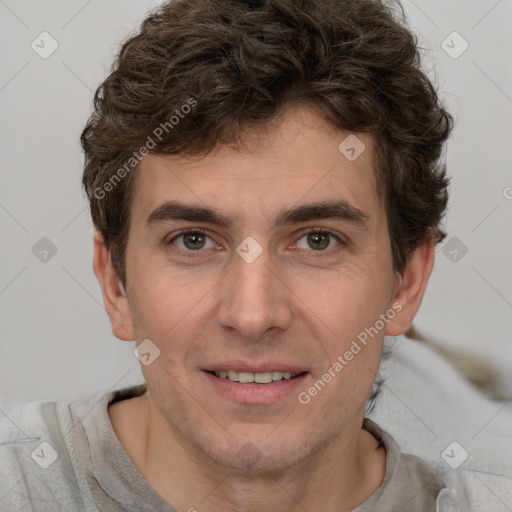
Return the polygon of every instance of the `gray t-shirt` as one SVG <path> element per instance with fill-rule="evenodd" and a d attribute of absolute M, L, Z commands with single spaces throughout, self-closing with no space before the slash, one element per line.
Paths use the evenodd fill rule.
<path fill-rule="evenodd" d="M 116 435 L 108 414 L 108 405 L 113 402 L 141 395 L 146 391 L 146 384 L 141 384 L 103 394 L 98 394 L 70 404 L 62 402 L 42 401 L 16 405 L 0 415 L 0 511 L 7 512 L 15 511 L 54 512 L 64 511 L 97 512 L 176 512 L 172 507 L 161 499 L 135 467 Z M 369 419 L 365 419 L 363 427 L 383 443 L 387 453 L 386 471 L 383 483 L 371 497 L 354 512 L 436 512 L 436 499 L 444 487 L 443 476 L 444 472 L 414 456 L 402 453 L 393 438 Z"/>

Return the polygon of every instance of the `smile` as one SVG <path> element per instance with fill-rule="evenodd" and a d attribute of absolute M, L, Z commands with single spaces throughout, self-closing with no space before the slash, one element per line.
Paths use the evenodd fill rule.
<path fill-rule="evenodd" d="M 298 389 L 302 388 L 309 375 L 309 371 L 303 371 L 299 373 L 294 373 L 276 370 L 254 372 L 227 370 L 205 370 L 201 373 L 206 377 L 215 393 L 232 402 L 244 404 L 261 405 L 274 403 L 278 402 L 286 397 L 295 396 Z"/>
<path fill-rule="evenodd" d="M 248 372 L 242 372 L 226 370 L 212 372 L 218 377 L 222 379 L 227 379 L 233 382 L 248 383 L 266 384 L 283 380 L 288 380 L 297 377 L 298 374 L 294 374 L 290 372 L 274 371 L 254 373 Z"/>

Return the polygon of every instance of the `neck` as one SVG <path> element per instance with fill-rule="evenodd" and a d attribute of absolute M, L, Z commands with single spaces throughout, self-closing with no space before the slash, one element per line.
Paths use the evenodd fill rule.
<path fill-rule="evenodd" d="M 336 437 L 312 455 L 294 466 L 272 471 L 264 471 L 255 469 L 239 470 L 219 465 L 208 457 L 173 428 L 159 412 L 146 393 L 142 396 L 110 405 L 109 412 L 116 433 L 135 466 L 161 498 L 179 511 L 216 512 L 263 511 L 267 512 L 317 510 L 332 512 L 350 511 L 362 504 L 381 485 L 385 472 L 385 450 L 371 434 L 361 429 L 362 418 L 357 418 Z"/>

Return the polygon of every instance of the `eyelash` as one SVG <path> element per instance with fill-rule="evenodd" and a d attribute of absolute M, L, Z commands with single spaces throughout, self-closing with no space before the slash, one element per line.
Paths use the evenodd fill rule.
<path fill-rule="evenodd" d="M 327 234 L 338 242 L 338 251 L 340 248 L 339 246 L 347 246 L 347 241 L 330 230 L 323 228 L 310 228 L 306 231 L 301 233 L 297 241 L 301 239 L 305 236 L 311 233 L 316 233 Z M 166 243 L 171 246 L 173 242 L 182 236 L 188 234 L 200 234 L 211 238 L 206 231 L 200 228 L 191 228 L 182 230 Z M 337 249 L 317 251 L 311 250 L 306 252 L 314 253 L 314 257 L 324 257 L 332 255 L 333 251 L 337 253 Z M 200 249 L 196 251 L 184 251 L 180 249 L 175 249 L 179 252 L 185 252 L 187 256 L 192 258 L 199 257 L 203 257 L 202 253 L 205 252 Z"/>

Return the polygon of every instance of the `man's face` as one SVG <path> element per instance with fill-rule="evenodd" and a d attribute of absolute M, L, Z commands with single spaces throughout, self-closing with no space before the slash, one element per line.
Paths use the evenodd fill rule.
<path fill-rule="evenodd" d="M 127 294 L 134 336 L 138 343 L 148 338 L 161 352 L 151 364 L 143 366 L 154 422 L 202 456 L 235 469 L 256 463 L 265 470 L 287 467 L 304 459 L 348 431 L 359 432 L 366 402 L 378 369 L 385 330 L 378 318 L 391 308 L 395 281 L 385 211 L 378 197 L 370 139 L 359 134 L 367 149 L 352 162 L 337 147 L 350 134 L 336 131 L 315 113 L 305 109 L 294 109 L 278 127 L 246 139 L 246 152 L 223 146 L 203 159 L 185 159 L 180 156 L 148 156 L 143 162 L 136 181 L 127 251 Z M 217 224 L 213 218 L 188 217 L 185 221 L 175 201 L 192 208 L 211 209 L 230 225 Z M 321 211 L 304 207 L 320 203 L 341 203 L 343 207 L 332 218 L 321 218 Z M 241 383 L 222 378 L 228 370 L 243 380 L 269 380 L 269 373 L 279 380 L 269 383 Z M 357 340 L 361 332 L 373 327 L 366 345 Z M 299 375 L 290 379 L 286 372 Z M 183 235 L 184 228 L 193 232 Z"/>

